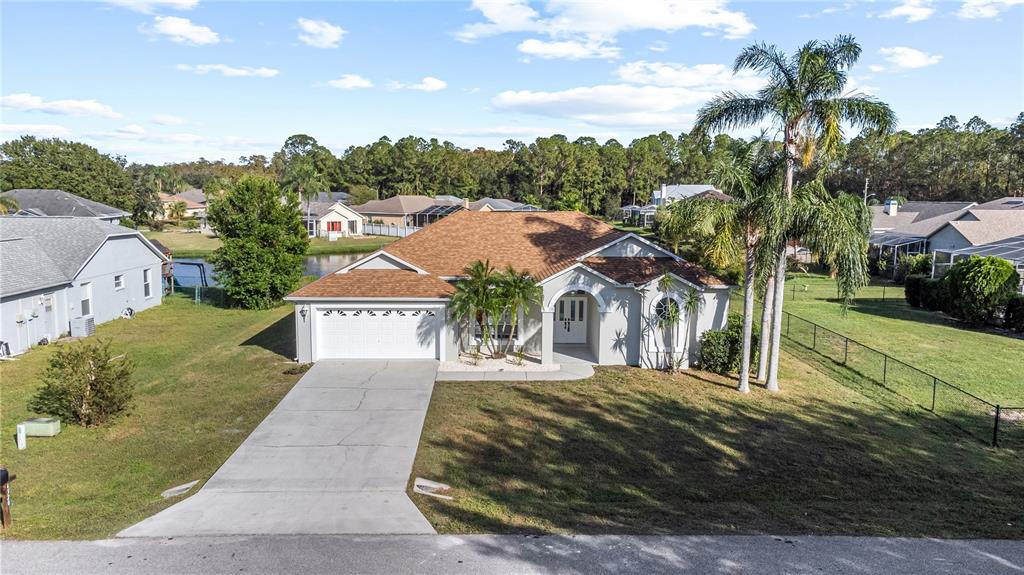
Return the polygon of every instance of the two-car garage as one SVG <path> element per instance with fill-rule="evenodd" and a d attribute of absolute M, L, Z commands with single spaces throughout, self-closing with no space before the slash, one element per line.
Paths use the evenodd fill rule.
<path fill-rule="evenodd" d="M 315 351 L 312 360 L 329 359 L 441 359 L 445 309 L 443 305 L 396 304 L 388 306 L 370 305 L 351 305 L 311 306 L 312 318 L 312 347 Z"/>

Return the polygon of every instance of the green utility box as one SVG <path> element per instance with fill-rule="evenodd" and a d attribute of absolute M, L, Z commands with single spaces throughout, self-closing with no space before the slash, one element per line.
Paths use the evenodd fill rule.
<path fill-rule="evenodd" d="M 25 426 L 27 436 L 38 437 L 52 437 L 60 434 L 60 420 L 55 418 L 34 418 L 21 423 Z"/>

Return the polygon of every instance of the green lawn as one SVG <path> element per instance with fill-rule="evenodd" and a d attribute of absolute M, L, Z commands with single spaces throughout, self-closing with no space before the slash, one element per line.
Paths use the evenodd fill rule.
<path fill-rule="evenodd" d="M 576 382 L 511 383 L 499 382 L 440 383 L 436 384 L 412 475 L 451 484 L 452 502 L 411 494 L 415 502 L 440 533 L 481 533 L 818 534 L 1020 538 L 1024 521 L 1024 459 L 1014 450 L 992 450 L 920 410 L 895 411 L 830 379 L 789 355 L 783 362 L 783 392 L 775 396 L 758 387 L 748 397 L 734 391 L 734 381 L 696 371 L 675 375 L 631 368 L 599 368 L 592 379 Z"/>
<path fill-rule="evenodd" d="M 28 450 L 16 451 L 11 440 L 4 442 L 3 462 L 18 478 L 12 485 L 14 527 L 3 536 L 28 539 L 105 538 L 181 499 L 164 500 L 159 495 L 163 490 L 194 480 L 207 480 L 300 377 L 293 368 L 294 329 L 290 305 L 266 311 L 231 310 L 192 303 L 183 296 L 167 297 L 161 306 L 139 313 L 134 320 L 117 320 L 97 327 L 98 337 L 112 339 L 114 351 L 127 353 L 136 363 L 136 401 L 133 413 L 105 428 L 87 429 L 65 424 L 56 438 L 29 438 Z M 31 416 L 24 405 L 39 384 L 39 377 L 56 345 L 32 350 L 13 361 L 0 364 L 2 387 L 2 428 L 9 439 L 17 423 Z"/>
<path fill-rule="evenodd" d="M 796 274 L 787 284 L 785 310 L 874 348 L 992 402 L 1004 405 L 1024 406 L 1024 379 L 1021 374 L 1024 363 L 1024 340 L 989 331 L 968 329 L 943 314 L 912 308 L 904 302 L 902 287 L 881 283 L 861 290 L 852 306 L 843 314 L 842 304 L 837 300 L 834 282 L 826 276 Z M 737 293 L 733 300 L 733 310 L 738 313 L 743 307 Z M 802 337 L 809 340 L 811 334 L 803 333 Z M 881 301 L 884 286 L 886 299 Z"/>
<path fill-rule="evenodd" d="M 186 232 L 174 230 L 160 232 L 144 231 L 144 235 L 148 238 L 157 240 L 170 249 L 175 257 L 186 258 L 199 258 L 208 256 L 221 245 L 221 241 L 217 238 L 194 232 Z M 320 255 L 362 253 L 372 252 L 398 238 L 378 236 L 366 236 L 359 238 L 343 238 L 332 242 L 324 238 L 313 238 L 307 251 L 307 255 Z"/>

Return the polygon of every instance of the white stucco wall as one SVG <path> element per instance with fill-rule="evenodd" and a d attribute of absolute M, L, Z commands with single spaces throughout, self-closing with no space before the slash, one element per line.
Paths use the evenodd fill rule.
<path fill-rule="evenodd" d="M 630 237 L 614 244 L 595 254 L 604 257 L 667 257 L 666 253 L 634 238 Z"/>
<path fill-rule="evenodd" d="M 363 218 L 354 213 L 348 214 L 343 211 L 337 210 L 331 210 L 317 221 L 317 235 L 321 237 L 327 237 L 330 232 L 328 230 L 328 222 L 342 222 L 342 230 L 335 233 L 341 236 L 357 236 L 363 234 Z M 349 222 L 355 222 L 355 231 L 350 233 L 349 229 Z"/>
<path fill-rule="evenodd" d="M 129 307 L 138 312 L 160 304 L 162 296 L 161 279 L 161 259 L 136 236 L 110 237 L 80 272 L 73 282 L 69 294 L 69 318 L 81 317 L 81 299 L 84 292 L 83 284 L 89 283 L 92 287 L 91 312 L 97 325 L 120 317 L 123 310 Z M 143 272 L 146 268 L 150 270 L 151 296 L 146 298 L 143 291 Z M 120 289 L 115 288 L 114 277 L 122 274 L 124 287 Z"/>

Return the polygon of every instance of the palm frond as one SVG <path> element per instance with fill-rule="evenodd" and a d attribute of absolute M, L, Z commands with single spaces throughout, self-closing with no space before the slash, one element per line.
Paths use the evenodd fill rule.
<path fill-rule="evenodd" d="M 746 96 L 735 92 L 725 92 L 713 98 L 698 110 L 697 119 L 693 131 L 697 134 L 702 135 L 712 132 L 722 131 L 745 127 L 757 124 L 772 112 L 772 106 L 770 102 L 763 99 Z"/>

